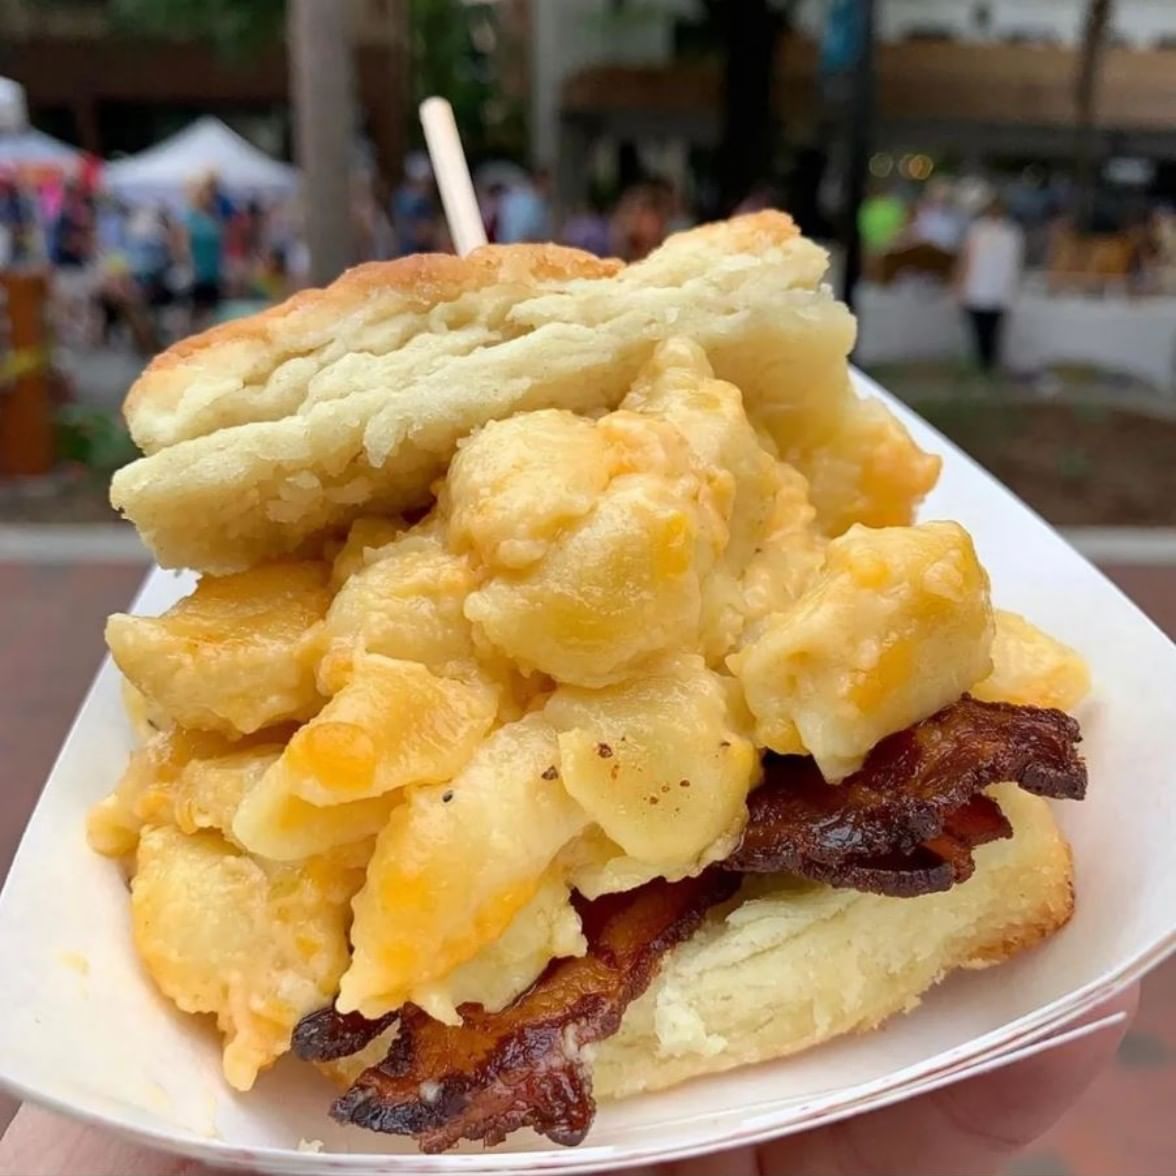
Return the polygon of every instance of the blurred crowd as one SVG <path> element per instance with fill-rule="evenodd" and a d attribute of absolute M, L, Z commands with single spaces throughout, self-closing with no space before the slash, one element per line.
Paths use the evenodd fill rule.
<path fill-rule="evenodd" d="M 174 201 L 131 205 L 104 191 L 99 174 L 26 184 L 0 175 L 0 266 L 46 266 L 53 274 L 51 305 L 54 329 L 65 342 L 106 345 L 121 336 L 145 353 L 179 336 L 282 298 L 306 284 L 308 261 L 296 199 L 263 201 L 226 192 L 214 174 L 195 179 Z M 876 184 L 861 207 L 859 220 L 868 277 L 885 284 L 911 279 L 952 284 L 965 307 L 983 312 L 1002 309 L 1015 294 L 1026 266 L 1044 271 L 1052 288 L 1079 287 L 1088 291 L 1121 286 L 1131 293 L 1176 292 L 1176 218 L 1170 209 L 1144 206 L 1081 235 L 1074 230 L 1072 191 L 1040 183 L 1011 182 L 999 190 L 986 181 L 936 178 L 918 185 Z M 478 169 L 476 187 L 488 240 L 503 243 L 556 240 L 597 254 L 637 260 L 696 219 L 681 191 L 666 177 L 648 176 L 610 197 L 591 198 L 557 216 L 548 173 L 503 162 Z M 356 180 L 351 211 L 356 262 L 451 248 L 427 156 L 410 154 L 401 183 L 384 194 L 371 176 Z M 777 203 L 771 188 L 753 190 L 735 211 L 749 211 Z"/>
<path fill-rule="evenodd" d="M 179 201 L 129 204 L 104 191 L 99 183 L 82 178 L 23 183 L 12 177 L 0 177 L 0 268 L 45 268 L 52 274 L 50 307 L 55 333 L 66 342 L 85 344 L 110 343 L 123 332 L 143 351 L 154 351 L 162 342 L 212 323 L 230 300 L 274 301 L 292 290 L 291 265 L 297 265 L 300 245 L 295 209 L 287 203 L 266 204 L 256 199 L 233 199 L 222 191 L 214 175 L 195 180 Z"/>
<path fill-rule="evenodd" d="M 676 186 L 664 177 L 648 177 L 625 187 L 613 200 L 596 193 L 558 217 L 552 199 L 550 174 L 543 168 L 531 173 L 511 164 L 491 165 L 479 171 L 475 185 L 487 238 L 492 243 L 510 244 L 553 240 L 602 256 L 615 256 L 631 262 L 645 256 L 670 234 L 695 223 Z M 426 248 L 449 248 L 444 223 L 427 158 L 410 156 L 407 180 L 393 197 L 394 237 L 403 253 Z"/>
<path fill-rule="evenodd" d="M 1017 234 L 1021 264 L 1043 274 L 1050 290 L 1131 294 L 1176 293 L 1176 209 L 1161 202 L 1097 192 L 1084 210 L 1073 186 L 1063 179 L 1050 182 L 1024 177 L 999 184 L 976 178 L 936 178 L 920 186 L 876 183 L 860 209 L 859 224 L 870 276 L 886 284 L 907 275 L 951 280 L 966 249 L 971 228 L 998 206 L 1010 232 Z"/>
<path fill-rule="evenodd" d="M 297 201 L 244 198 L 225 191 L 215 174 L 196 179 L 174 201 L 131 204 L 105 191 L 99 176 L 28 181 L 0 174 L 0 267 L 46 268 L 52 275 L 50 309 L 54 331 L 61 341 L 84 346 L 114 343 L 123 337 L 143 352 L 152 352 L 170 340 L 285 297 L 305 285 L 309 266 Z M 548 174 L 503 163 L 482 169 L 476 186 L 489 241 L 503 243 L 559 240 L 600 255 L 641 258 L 672 232 L 692 222 L 679 195 L 670 182 L 655 178 L 630 186 L 613 202 L 593 201 L 556 220 Z M 452 248 L 427 156 L 410 155 L 401 184 L 383 197 L 371 177 L 355 181 L 351 212 L 356 262 Z"/>
<path fill-rule="evenodd" d="M 1148 295 L 1176 294 L 1176 214 L 1170 206 L 1133 198 L 1116 198 L 1097 192 L 1083 200 L 1067 183 L 1049 184 L 1025 177 L 999 186 L 980 180 L 935 179 L 918 187 L 876 184 L 860 208 L 859 221 L 867 277 L 883 285 L 911 282 L 948 287 L 965 314 L 979 370 L 991 374 L 999 366 L 1005 323 L 1017 303 L 1027 270 L 1032 270 L 1039 286 L 1053 294 L 1135 298 Z"/>

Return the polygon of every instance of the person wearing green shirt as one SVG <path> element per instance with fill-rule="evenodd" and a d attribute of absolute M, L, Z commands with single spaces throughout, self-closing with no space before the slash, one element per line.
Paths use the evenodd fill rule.
<path fill-rule="evenodd" d="M 908 217 L 907 206 L 901 198 L 892 192 L 876 191 L 863 202 L 859 211 L 859 230 L 866 253 L 878 254 L 885 252 L 895 244 L 906 225 Z"/>
<path fill-rule="evenodd" d="M 198 326 L 216 311 L 222 296 L 224 253 L 224 226 L 217 214 L 215 182 L 210 176 L 194 191 L 184 222 L 187 242 L 188 258 L 192 270 L 191 301 L 193 325 Z"/>

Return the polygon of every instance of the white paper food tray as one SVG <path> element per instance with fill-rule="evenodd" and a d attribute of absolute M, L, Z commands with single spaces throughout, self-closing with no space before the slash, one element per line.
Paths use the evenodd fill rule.
<path fill-rule="evenodd" d="M 1086 802 L 1055 806 L 1076 859 L 1078 902 L 1073 922 L 1047 945 L 996 969 L 954 977 L 930 995 L 920 1010 L 872 1034 L 847 1039 L 794 1058 L 703 1079 L 666 1092 L 604 1106 L 584 1146 L 567 1150 L 521 1133 L 499 1148 L 422 1157 L 410 1142 L 338 1127 L 325 1116 L 332 1091 L 314 1073 L 287 1058 L 246 1097 L 231 1092 L 221 1077 L 219 1040 L 204 1021 L 180 1014 L 152 988 L 131 950 L 126 887 L 115 865 L 88 850 L 84 835 L 85 812 L 116 782 L 131 744 L 115 671 L 104 664 L 51 773 L 0 900 L 0 1081 L 20 1095 L 209 1163 L 282 1173 L 501 1172 L 519 1168 L 567 1172 L 611 1169 L 744 1144 L 879 1106 L 994 1062 L 1064 1023 L 1066 1018 L 1162 960 L 1176 937 L 1176 649 L 1125 597 L 1045 524 L 966 456 L 862 376 L 860 390 L 886 398 L 924 447 L 945 457 L 943 477 L 920 517 L 958 519 L 971 530 L 1000 606 L 1015 609 L 1083 652 L 1091 664 L 1095 691 L 1081 712 L 1091 787 Z M 159 611 L 190 587 L 186 578 L 156 571 L 147 581 L 138 608 Z M 298 1151 L 298 1141 L 323 1139 L 323 1154 Z"/>

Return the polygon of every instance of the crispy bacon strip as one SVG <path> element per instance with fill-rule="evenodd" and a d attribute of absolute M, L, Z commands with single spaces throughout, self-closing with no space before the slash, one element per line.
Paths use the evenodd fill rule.
<path fill-rule="evenodd" d="M 396 1019 L 398 1014 L 394 1011 L 376 1020 L 369 1020 L 356 1012 L 343 1014 L 328 1006 L 304 1017 L 295 1028 L 292 1040 L 293 1052 L 302 1060 L 316 1062 L 332 1061 L 357 1053 L 388 1028 Z"/>
<path fill-rule="evenodd" d="M 499 1014 L 488 1014 L 478 1005 L 462 1005 L 463 1025 L 446 1027 L 410 1004 L 403 1007 L 399 1032 L 385 1061 L 365 1071 L 331 1109 L 334 1119 L 388 1133 L 415 1136 L 425 1152 L 443 1151 L 461 1139 L 480 1139 L 493 1146 L 517 1128 L 530 1126 L 556 1142 L 571 1145 L 581 1142 L 595 1115 L 589 1070 L 581 1058 L 581 1047 L 614 1034 L 628 1005 L 648 987 L 665 953 L 692 934 L 710 908 L 735 894 L 738 877 L 711 869 L 698 877 L 672 884 L 657 880 L 630 892 L 603 897 L 580 908 L 588 949 L 584 958 L 555 960 L 531 989 Z"/>
<path fill-rule="evenodd" d="M 850 858 L 833 865 L 813 860 L 806 863 L 805 876 L 834 886 L 901 898 L 948 890 L 954 885 L 967 880 L 974 871 L 973 849 L 978 845 L 1012 836 L 1012 828 L 996 802 L 984 795 L 977 795 L 946 819 L 944 833 L 906 854 L 894 853 L 874 857 Z"/>
<path fill-rule="evenodd" d="M 972 848 L 1013 832 L 998 805 L 981 791 L 992 783 L 1012 779 L 1031 792 L 1079 799 L 1085 791 L 1085 769 L 1073 746 L 1080 739 L 1077 723 L 1058 711 L 984 703 L 967 697 L 908 730 L 880 742 L 857 774 L 840 785 L 827 785 L 809 759 L 768 757 L 765 782 L 750 796 L 748 829 L 732 857 L 695 878 L 671 884 L 658 880 L 636 890 L 578 904 L 589 946 L 584 958 L 554 961 L 529 991 L 497 1015 L 465 1004 L 461 1027 L 444 1026 L 410 1004 L 399 1010 L 400 1030 L 385 1060 L 365 1072 L 332 1107 L 333 1118 L 383 1132 L 415 1136 L 425 1152 L 443 1151 L 465 1137 L 494 1145 L 520 1127 L 530 1126 L 558 1143 L 580 1143 L 595 1115 L 589 1075 L 580 1047 L 615 1033 L 628 1005 L 648 987 L 665 953 L 691 935 L 710 908 L 735 894 L 741 872 L 789 871 L 832 884 L 903 897 L 948 888 L 973 873 Z M 300 1056 L 328 1059 L 361 1048 L 387 1027 L 393 1015 L 375 1023 L 323 1010 L 304 1020 L 294 1037 Z"/>
<path fill-rule="evenodd" d="M 839 785 L 827 784 L 810 758 L 766 756 L 764 781 L 748 799 L 749 818 L 741 843 L 723 865 L 728 869 L 751 873 L 786 871 L 835 885 L 903 895 L 945 888 L 971 873 L 969 832 L 987 828 L 986 839 L 1009 835 L 1006 822 L 996 834 L 992 811 L 968 803 L 991 784 L 1013 779 L 1029 791 L 1055 797 L 1082 798 L 1086 783 L 1085 767 L 1074 748 L 1081 735 L 1077 723 L 1061 711 L 981 702 L 967 696 L 918 724 L 883 740 L 872 750 L 861 769 Z M 960 813 L 960 836 L 953 838 L 949 822 Z"/>
<path fill-rule="evenodd" d="M 980 845 L 1012 837 L 1012 826 L 994 799 L 979 793 L 946 818 L 944 831 L 939 837 L 929 840 L 921 848 L 935 852 L 952 866 L 954 883 L 966 881 L 974 871 L 973 849 Z"/>
<path fill-rule="evenodd" d="M 955 882 L 954 864 L 932 849 L 919 845 L 908 854 L 896 853 L 849 859 L 834 865 L 813 860 L 805 862 L 802 876 L 838 888 L 845 888 L 897 898 L 907 898 L 948 890 Z"/>

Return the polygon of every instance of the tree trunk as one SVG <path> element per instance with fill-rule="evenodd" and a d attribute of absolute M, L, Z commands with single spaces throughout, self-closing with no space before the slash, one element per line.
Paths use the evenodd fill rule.
<path fill-rule="evenodd" d="M 875 105 L 875 0 L 857 0 L 857 35 L 860 41 L 857 45 L 849 99 L 846 110 L 848 119 L 846 187 L 842 212 L 841 237 L 844 248 L 841 298 L 850 309 L 854 309 L 855 295 L 862 268 L 862 250 L 859 220 L 861 207 L 866 195 L 868 162 L 872 146 Z"/>
<path fill-rule="evenodd" d="M 1097 143 L 1097 90 L 1101 60 L 1104 52 L 1114 0 L 1088 0 L 1074 93 L 1075 111 L 1075 174 L 1079 225 L 1085 227 L 1090 221 L 1093 211 L 1095 191 Z"/>
<path fill-rule="evenodd" d="M 773 89 L 776 38 L 779 18 L 770 10 L 767 0 L 728 0 L 719 7 L 726 50 L 724 85 L 724 119 L 719 178 L 722 212 L 727 215 L 756 184 L 767 179 L 772 173 L 775 132 Z"/>
<path fill-rule="evenodd" d="M 296 158 L 302 172 L 302 197 L 306 238 L 310 254 L 310 278 L 315 285 L 326 284 L 355 261 L 353 226 L 351 216 L 351 153 L 355 125 L 353 71 L 349 6 L 334 0 L 289 0 L 287 22 L 291 93 L 294 115 Z"/>
<path fill-rule="evenodd" d="M 373 38 L 355 54 L 360 121 L 366 128 L 372 142 L 383 187 L 390 191 L 402 176 L 411 104 L 409 81 L 409 0 L 389 0 L 381 11 L 379 37 Z"/>

